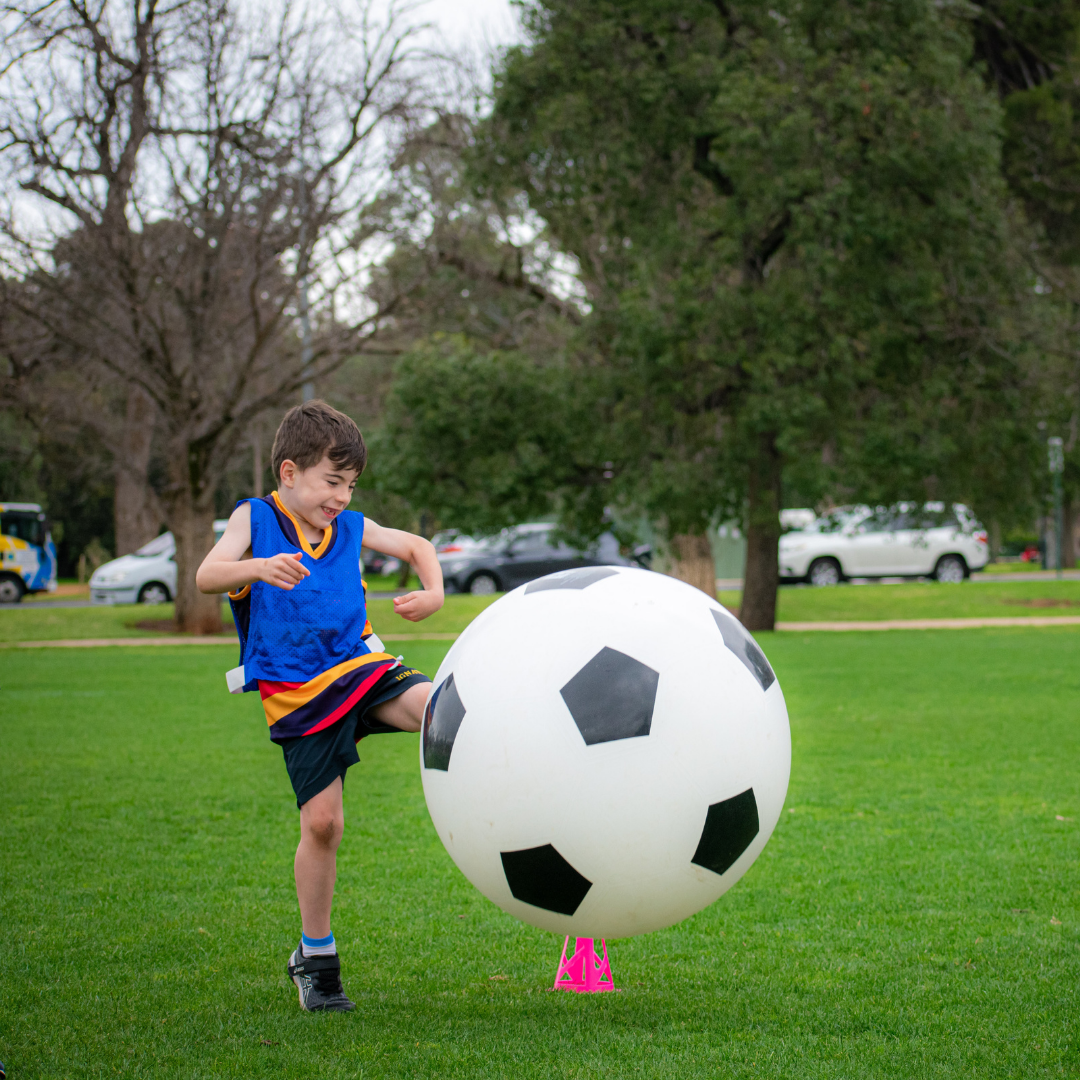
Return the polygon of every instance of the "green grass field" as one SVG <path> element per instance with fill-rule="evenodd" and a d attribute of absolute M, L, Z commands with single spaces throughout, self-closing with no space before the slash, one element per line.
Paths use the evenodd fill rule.
<path fill-rule="evenodd" d="M 356 1013 L 326 1016 L 301 1014 L 283 969 L 299 930 L 290 869 L 299 823 L 280 754 L 269 743 L 256 696 L 225 694 L 221 647 L 5 652 L 0 683 L 0 727 L 5 749 L 0 801 L 0 903 L 6 932 L 0 945 L 0 1053 L 10 1077 L 583 1078 L 1080 1077 L 1080 895 L 1080 722 L 1080 628 L 832 635 L 803 633 L 761 636 L 787 696 L 793 731 L 793 769 L 787 809 L 765 852 L 739 885 L 716 905 L 671 930 L 611 945 L 618 995 L 548 994 L 562 942 L 504 916 L 461 878 L 430 826 L 420 788 L 415 735 L 369 738 L 346 786 L 346 837 L 341 851 L 335 922 Z M 407 647 L 406 659 L 433 673 L 446 645 L 420 642 Z"/>

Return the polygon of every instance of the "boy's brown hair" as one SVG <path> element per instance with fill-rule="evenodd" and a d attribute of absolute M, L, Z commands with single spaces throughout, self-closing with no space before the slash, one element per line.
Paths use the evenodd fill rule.
<path fill-rule="evenodd" d="M 292 460 L 300 471 L 310 468 L 327 456 L 336 468 L 354 470 L 361 475 L 366 464 L 366 449 L 362 435 L 352 419 L 321 400 L 311 400 L 290 409 L 281 421 L 273 442 L 272 463 L 275 477 L 280 483 L 280 471 L 284 460 Z"/>

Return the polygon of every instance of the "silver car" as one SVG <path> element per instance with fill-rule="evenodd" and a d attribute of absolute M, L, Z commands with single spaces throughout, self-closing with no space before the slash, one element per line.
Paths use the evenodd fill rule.
<path fill-rule="evenodd" d="M 785 534 L 779 541 L 780 579 L 785 582 L 806 581 L 818 586 L 835 585 L 846 578 L 931 577 L 943 582 L 962 582 L 971 572 L 983 569 L 989 560 L 986 532 L 966 505 L 929 502 L 924 504 L 899 503 L 889 507 L 847 506 L 824 515 L 802 529 Z"/>
<path fill-rule="evenodd" d="M 94 572 L 90 579 L 90 600 L 93 605 L 132 603 L 158 604 L 172 600 L 176 594 L 177 567 L 174 560 L 175 542 L 172 532 L 165 532 L 133 553 L 105 563 Z M 227 524 L 227 519 L 218 519 L 213 522 L 215 542 L 220 539 Z"/>

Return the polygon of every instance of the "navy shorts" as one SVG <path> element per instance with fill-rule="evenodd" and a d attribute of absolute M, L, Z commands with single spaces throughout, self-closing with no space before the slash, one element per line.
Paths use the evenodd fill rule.
<path fill-rule="evenodd" d="M 372 709 L 398 696 L 411 686 L 432 681 L 415 668 L 397 667 L 385 673 L 360 701 L 342 718 L 327 728 L 309 735 L 280 740 L 286 766 L 296 797 L 298 808 L 340 777 L 343 783 L 347 769 L 359 761 L 357 743 L 367 735 L 399 732 L 397 728 L 381 723 L 369 716 Z"/>

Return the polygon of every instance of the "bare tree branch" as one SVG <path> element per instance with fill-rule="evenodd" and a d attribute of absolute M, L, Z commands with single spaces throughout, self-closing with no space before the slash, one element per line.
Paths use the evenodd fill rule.
<path fill-rule="evenodd" d="M 214 492 L 253 419 L 292 398 L 307 379 L 325 376 L 373 343 L 398 305 L 394 295 L 374 304 L 361 299 L 369 265 L 348 238 L 361 233 L 395 135 L 423 111 L 411 33 L 392 15 L 380 21 L 368 5 L 350 20 L 339 10 L 332 19 L 283 5 L 268 28 L 258 7 L 244 13 L 234 0 L 136 0 L 127 8 L 113 0 L 42 0 L 0 5 L 0 18 L 8 31 L 0 48 L 0 163 L 11 197 L 1 227 L 7 271 L 31 285 L 19 296 L 17 310 L 49 336 L 61 366 L 85 383 L 106 376 L 151 401 L 170 472 L 158 492 L 177 542 L 180 573 L 178 617 L 189 629 L 212 628 L 220 614 L 193 589 L 194 568 L 209 542 Z M 303 370 L 294 317 L 301 287 L 310 290 L 316 347 L 311 369 Z"/>

